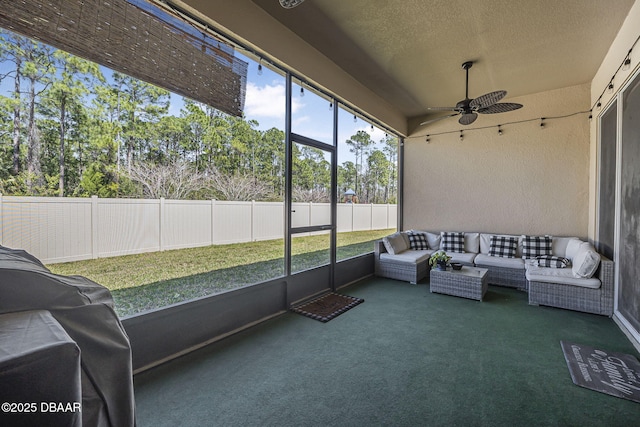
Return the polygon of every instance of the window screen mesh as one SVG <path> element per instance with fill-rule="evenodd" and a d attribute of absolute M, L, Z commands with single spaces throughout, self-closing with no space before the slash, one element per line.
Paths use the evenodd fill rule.
<path fill-rule="evenodd" d="M 203 102 L 231 115 L 241 116 L 244 109 L 247 63 L 235 57 L 233 48 L 209 35 L 202 33 L 180 19 L 143 0 L 0 0 L 0 26 L 51 45 L 134 77 L 162 87 L 184 96 Z"/>

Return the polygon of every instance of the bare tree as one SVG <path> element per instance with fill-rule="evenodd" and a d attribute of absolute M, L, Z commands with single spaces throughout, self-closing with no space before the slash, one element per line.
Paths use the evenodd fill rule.
<path fill-rule="evenodd" d="M 218 198 L 222 200 L 248 201 L 253 200 L 264 200 L 271 196 L 268 183 L 260 181 L 248 174 L 225 174 L 216 169 L 208 171 L 207 181 L 207 185 L 210 191 Z"/>
<path fill-rule="evenodd" d="M 324 203 L 330 203 L 330 195 L 326 188 L 322 188 L 306 189 L 299 187 L 293 187 L 292 190 L 292 198 L 294 202 L 301 202 Z"/>
<path fill-rule="evenodd" d="M 205 183 L 204 176 L 188 163 L 181 161 L 166 164 L 140 163 L 132 164 L 129 176 L 131 180 L 142 185 L 144 196 L 150 198 L 185 199 L 190 197 L 193 193 L 202 189 Z"/>

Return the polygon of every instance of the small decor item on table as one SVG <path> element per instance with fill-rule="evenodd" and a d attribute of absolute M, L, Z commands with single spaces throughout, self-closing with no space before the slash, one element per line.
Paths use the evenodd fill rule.
<path fill-rule="evenodd" d="M 460 263 L 452 263 L 450 264 L 454 271 L 455 270 L 461 270 L 462 266 L 462 264 Z"/>
<path fill-rule="evenodd" d="M 448 256 L 445 251 L 438 251 L 431 255 L 429 260 L 429 264 L 431 268 L 435 268 L 442 271 L 445 271 L 448 263 L 452 256 Z"/>

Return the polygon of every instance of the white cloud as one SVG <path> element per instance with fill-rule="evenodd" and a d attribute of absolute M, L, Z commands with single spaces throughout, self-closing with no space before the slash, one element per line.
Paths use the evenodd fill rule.
<path fill-rule="evenodd" d="M 277 83 L 272 85 L 267 85 L 260 87 L 252 82 L 248 82 L 246 87 L 245 110 L 245 116 L 250 119 L 268 118 L 284 120 L 285 114 L 285 88 L 284 84 Z M 292 109 L 294 113 L 304 105 L 298 99 L 294 98 L 292 102 Z"/>

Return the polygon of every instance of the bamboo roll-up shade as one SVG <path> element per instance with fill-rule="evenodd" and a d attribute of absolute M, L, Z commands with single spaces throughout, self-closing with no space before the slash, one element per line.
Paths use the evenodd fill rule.
<path fill-rule="evenodd" d="M 235 57 L 233 48 L 210 35 L 203 33 L 181 19 L 143 0 L 0 0 L 0 26 L 38 40 L 131 76 L 167 89 L 173 92 L 207 104 L 219 110 L 235 116 L 241 116 L 244 108 L 246 85 L 247 63 Z"/>

